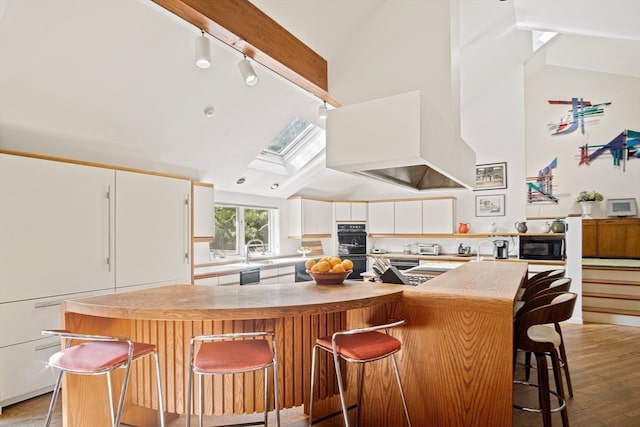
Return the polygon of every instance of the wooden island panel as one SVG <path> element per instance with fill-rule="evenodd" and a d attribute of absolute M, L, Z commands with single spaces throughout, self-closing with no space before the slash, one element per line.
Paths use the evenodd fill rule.
<path fill-rule="evenodd" d="M 416 287 L 355 282 L 348 282 L 343 286 L 319 286 L 307 283 L 272 285 L 215 287 L 180 285 L 67 301 L 63 305 L 65 326 L 72 331 L 130 336 L 138 340 L 155 343 L 159 346 L 167 412 L 174 414 L 184 414 L 188 344 L 190 336 L 201 333 L 272 329 L 276 332 L 280 366 L 281 408 L 307 404 L 310 380 L 311 350 L 316 337 L 342 329 L 382 323 L 394 318 L 406 318 L 406 325 L 395 329 L 392 333 L 403 341 L 403 347 L 397 356 L 413 425 L 448 426 L 511 426 L 512 365 L 511 360 L 513 303 L 518 288 L 526 277 L 527 263 L 471 262 Z M 365 370 L 363 407 L 360 413 L 362 425 L 403 426 L 404 417 L 389 360 L 368 364 Z M 206 380 L 205 414 L 262 412 L 262 373 L 229 378 Z M 65 426 L 83 426 L 89 418 L 92 426 L 108 425 L 108 414 L 99 411 L 106 399 L 99 396 L 105 382 L 70 376 L 64 392 L 63 418 Z M 133 371 L 130 400 L 124 422 L 138 426 L 156 425 L 152 363 L 145 361 L 141 368 Z M 321 365 L 320 402 L 314 405 L 314 413 L 319 415 L 340 409 L 331 362 L 324 357 Z M 348 391 L 353 399 L 355 372 L 350 366 L 346 373 Z"/>

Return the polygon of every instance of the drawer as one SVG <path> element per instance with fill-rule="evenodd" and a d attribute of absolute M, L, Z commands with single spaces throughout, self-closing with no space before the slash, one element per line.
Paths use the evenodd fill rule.
<path fill-rule="evenodd" d="M 61 304 L 64 300 L 107 293 L 109 292 L 99 291 L 101 292 L 92 292 L 29 300 L 0 304 L 0 347 L 31 341 L 42 337 L 41 332 L 44 329 L 55 329 L 61 327 Z"/>
<path fill-rule="evenodd" d="M 51 391 L 55 382 L 56 372 L 47 366 L 48 358 L 60 349 L 60 339 L 56 337 L 44 337 L 34 341 L 0 348 L 0 406 L 6 406 Z"/>

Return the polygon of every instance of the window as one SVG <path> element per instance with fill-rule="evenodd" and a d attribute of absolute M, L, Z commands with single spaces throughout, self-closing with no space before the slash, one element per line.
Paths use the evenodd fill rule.
<path fill-rule="evenodd" d="M 241 255 L 245 255 L 245 246 L 249 241 L 257 239 L 264 242 L 264 252 L 273 252 L 272 246 L 274 229 L 273 225 L 275 209 L 271 208 L 224 205 L 220 205 L 215 207 L 215 225 L 216 229 L 214 241 L 210 245 L 211 251 L 219 251 L 225 254 L 232 255 L 236 254 Z M 255 249 L 262 251 L 262 249 L 251 246 Z"/>
<path fill-rule="evenodd" d="M 288 150 L 295 146 L 294 142 L 300 141 L 302 137 L 314 126 L 297 117 L 296 117 L 273 139 L 265 151 L 282 156 L 284 156 Z"/>

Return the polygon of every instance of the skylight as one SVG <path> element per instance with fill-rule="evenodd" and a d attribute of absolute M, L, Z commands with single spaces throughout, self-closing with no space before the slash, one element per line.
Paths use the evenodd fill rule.
<path fill-rule="evenodd" d="M 294 147 L 296 142 L 302 140 L 305 134 L 314 127 L 314 126 L 301 119 L 296 117 L 275 137 L 265 149 L 265 151 L 276 155 L 283 156 L 291 149 Z"/>

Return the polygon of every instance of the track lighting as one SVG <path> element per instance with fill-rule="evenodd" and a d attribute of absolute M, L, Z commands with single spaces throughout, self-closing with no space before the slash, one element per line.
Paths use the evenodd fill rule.
<path fill-rule="evenodd" d="M 244 58 L 238 63 L 238 67 L 247 86 L 253 86 L 257 84 L 259 79 L 254 70 L 251 64 L 245 55 Z"/>
<path fill-rule="evenodd" d="M 196 66 L 203 69 L 207 69 L 211 66 L 210 47 L 209 39 L 205 37 L 204 33 L 201 29 L 202 35 L 195 39 L 195 62 Z"/>
<path fill-rule="evenodd" d="M 322 119 L 326 119 L 327 117 L 327 108 L 326 101 L 324 101 L 322 105 L 319 106 L 318 110 L 319 118 Z"/>

